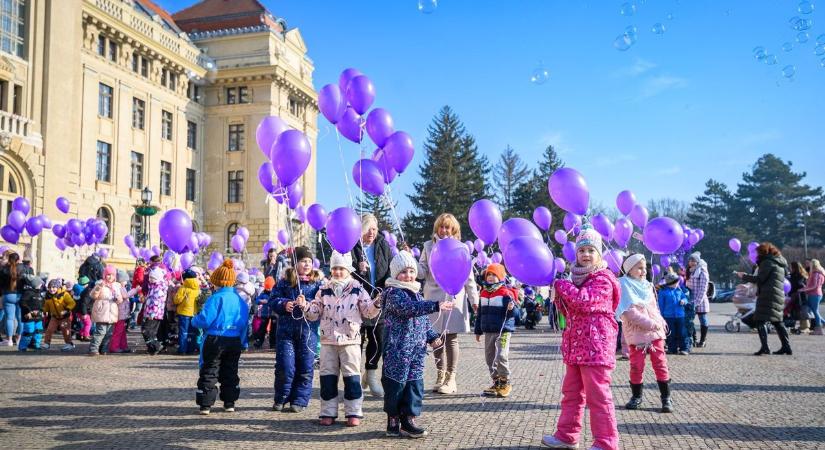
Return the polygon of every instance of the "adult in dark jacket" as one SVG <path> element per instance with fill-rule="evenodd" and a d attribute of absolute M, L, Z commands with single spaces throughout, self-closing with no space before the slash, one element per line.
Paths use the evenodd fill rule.
<path fill-rule="evenodd" d="M 103 278 L 104 265 L 100 258 L 95 254 L 88 256 L 79 269 L 79 273 L 78 277 L 85 276 L 89 279 L 92 284 Z"/>
<path fill-rule="evenodd" d="M 390 262 L 393 257 L 390 245 L 378 231 L 378 225 L 377 218 L 371 214 L 364 214 L 362 218 L 362 237 L 351 252 L 356 271 L 352 274 L 368 291 L 371 297 L 375 297 L 384 289 L 386 280 L 390 277 Z M 383 317 L 379 315 L 376 319 L 363 319 L 361 330 L 362 346 L 366 341 L 366 356 L 365 360 L 366 376 L 364 380 L 369 387 L 371 394 L 379 397 L 383 396 L 383 390 L 377 370 L 383 348 L 384 334 Z"/>
<path fill-rule="evenodd" d="M 761 348 L 754 355 L 770 354 L 767 339 L 767 323 L 770 322 L 776 330 L 782 345 L 781 349 L 773 354 L 792 354 L 788 332 L 783 323 L 783 313 L 785 301 L 784 283 L 788 274 L 788 263 L 781 254 L 777 247 L 768 242 L 764 242 L 757 247 L 757 261 L 758 267 L 756 275 L 749 275 L 742 272 L 736 272 L 736 275 L 746 282 L 751 282 L 757 284 L 757 298 L 755 311 L 753 316 L 761 342 Z"/>
<path fill-rule="evenodd" d="M 33 271 L 29 265 L 24 263 L 20 263 L 20 256 L 16 253 L 10 253 L 7 257 L 7 264 L 0 269 L 0 295 L 2 295 L 6 330 L 8 338 L 6 345 L 11 346 L 16 343 L 22 331 L 22 316 L 19 302 L 25 289 L 30 287 L 28 281 L 34 276 Z"/>

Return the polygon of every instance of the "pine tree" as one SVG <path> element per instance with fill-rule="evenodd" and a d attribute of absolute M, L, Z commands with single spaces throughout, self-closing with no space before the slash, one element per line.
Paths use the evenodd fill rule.
<path fill-rule="evenodd" d="M 493 183 L 497 190 L 498 204 L 505 219 L 512 217 L 515 197 L 515 194 L 520 185 L 526 182 L 529 172 L 526 166 L 514 149 L 508 145 L 503 151 L 493 170 Z"/>
<path fill-rule="evenodd" d="M 368 213 L 372 214 L 377 218 L 379 231 L 385 231 L 395 232 L 397 229 L 392 210 L 386 196 L 375 196 L 364 192 L 363 196 L 357 196 L 356 200 L 355 210 L 360 215 Z M 396 202 L 392 204 L 393 209 L 397 204 Z"/>
<path fill-rule="evenodd" d="M 701 228 L 705 234 L 705 238 L 694 247 L 694 251 L 700 251 L 704 260 L 708 263 L 712 280 L 732 280 L 732 270 L 745 270 L 746 260 L 731 251 L 728 246 L 729 239 L 735 236 L 743 241 L 743 248 L 744 258 L 747 258 L 747 252 L 745 248 L 749 239 L 741 229 L 734 229 L 730 223 L 730 216 L 735 200 L 732 194 L 724 183 L 712 179 L 707 182 L 705 191 L 691 205 L 687 217 L 688 224 L 693 228 Z"/>
<path fill-rule="evenodd" d="M 423 146 L 426 154 L 423 165 L 419 168 L 419 181 L 414 183 L 414 193 L 408 196 L 414 208 L 404 218 L 404 231 L 407 242 L 411 245 L 418 244 L 431 238 L 433 222 L 442 213 L 449 212 L 456 216 L 462 227 L 462 234 L 469 239 L 471 233 L 467 220 L 468 211 L 473 202 L 487 196 L 488 190 L 486 180 L 490 171 L 487 158 L 479 154 L 475 140 L 465 129 L 461 121 L 449 106 L 444 106 L 428 128 L 428 137 Z"/>

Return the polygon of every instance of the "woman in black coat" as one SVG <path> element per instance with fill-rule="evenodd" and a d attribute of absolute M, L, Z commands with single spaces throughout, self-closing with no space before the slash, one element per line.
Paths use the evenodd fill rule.
<path fill-rule="evenodd" d="M 773 353 L 792 355 L 788 332 L 783 323 L 783 314 L 785 302 L 784 284 L 788 273 L 788 264 L 777 248 L 769 242 L 764 242 L 757 247 L 757 261 L 758 267 L 756 275 L 749 275 L 742 272 L 736 272 L 737 276 L 746 282 L 751 282 L 757 284 L 757 298 L 755 311 L 753 316 L 761 342 L 761 349 L 754 354 L 758 356 L 770 353 L 767 340 L 767 323 L 770 322 L 776 330 L 782 345 L 781 349 Z"/>

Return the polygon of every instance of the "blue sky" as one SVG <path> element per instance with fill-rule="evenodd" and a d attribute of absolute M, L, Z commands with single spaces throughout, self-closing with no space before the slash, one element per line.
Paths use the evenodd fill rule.
<path fill-rule="evenodd" d="M 592 200 L 611 207 L 619 190 L 632 189 L 641 201 L 664 196 L 689 201 L 702 192 L 706 179 L 715 178 L 733 187 L 761 154 L 771 151 L 808 173 L 808 184 L 825 185 L 825 166 L 822 162 L 825 94 L 825 69 L 814 52 L 816 37 L 825 33 L 825 2 L 807 16 L 797 13 L 798 1 L 664 0 L 636 0 L 636 12 L 632 17 L 619 14 L 623 1 L 440 1 L 433 14 L 418 13 L 416 0 L 323 2 L 306 0 L 263 1 L 272 13 L 301 31 L 315 65 L 315 88 L 337 81 L 341 69 L 355 67 L 372 78 L 377 94 L 375 105 L 391 111 L 397 129 L 408 131 L 416 142 L 416 156 L 410 169 L 391 185 L 402 212 L 410 207 L 405 195 L 410 192 L 424 153 L 420 146 L 426 137 L 426 129 L 442 105 L 450 105 L 475 137 L 481 150 L 494 162 L 505 145 L 511 145 L 532 168 L 546 144 L 555 144 L 566 164 L 581 171 L 589 183 Z M 346 165 L 342 168 L 334 128 L 321 116 L 318 149 L 318 201 L 330 209 L 348 203 L 342 170 L 349 172 L 362 149 L 342 139 Z M 795 15 L 813 20 L 808 43 L 797 44 L 788 20 Z M 638 27 L 638 42 L 623 53 L 612 46 L 614 40 L 629 24 Z M 759 44 L 778 57 L 778 64 L 769 66 L 752 57 L 752 49 Z M 539 86 L 529 79 L 540 63 L 550 72 L 549 80 Z M 192 1 L 168 0 L 159 2 L 173 12 Z M 792 83 L 782 76 L 782 68 L 789 64 L 797 67 Z M 657 21 L 667 29 L 659 36 L 650 30 Z M 794 43 L 791 52 L 781 50 L 784 42 Z M 372 154 L 371 143 L 362 150 Z"/>

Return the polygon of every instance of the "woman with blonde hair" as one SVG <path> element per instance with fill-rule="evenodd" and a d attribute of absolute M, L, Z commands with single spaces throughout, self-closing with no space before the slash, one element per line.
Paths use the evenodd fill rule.
<path fill-rule="evenodd" d="M 812 259 L 810 266 L 810 273 L 805 287 L 799 291 L 807 293 L 807 302 L 809 310 L 814 313 L 814 330 L 812 334 L 819 335 L 823 335 L 822 325 L 825 324 L 821 317 L 819 310 L 819 306 L 823 293 L 822 289 L 825 282 L 825 270 L 818 259 Z"/>
<path fill-rule="evenodd" d="M 434 313 L 430 315 L 433 329 L 440 334 L 446 334 L 443 344 L 434 350 L 434 354 L 437 370 L 437 381 L 432 391 L 443 394 L 457 393 L 456 376 L 457 362 L 459 355 L 458 333 L 466 333 L 471 331 L 469 321 L 470 311 L 468 305 L 477 306 L 479 301 L 479 294 L 472 271 L 461 292 L 455 296 L 454 309 L 449 313 Z M 424 298 L 436 301 L 442 301 L 449 298 L 448 294 L 441 289 L 429 268 L 429 262 L 432 250 L 436 242 L 442 239 L 461 239 L 460 225 L 456 217 L 448 213 L 442 213 L 434 223 L 432 239 L 424 244 L 418 264 L 418 278 L 424 278 Z"/>

